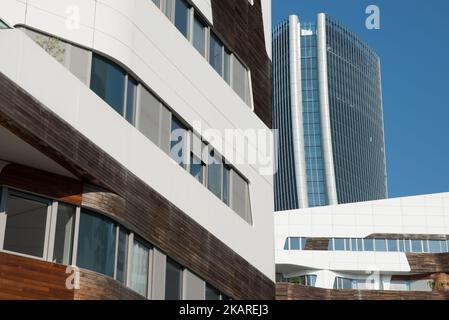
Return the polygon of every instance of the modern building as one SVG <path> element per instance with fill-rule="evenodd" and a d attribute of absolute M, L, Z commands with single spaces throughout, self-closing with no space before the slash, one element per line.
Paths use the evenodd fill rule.
<path fill-rule="evenodd" d="M 387 198 L 387 190 L 380 67 L 379 59 L 375 52 L 359 37 L 334 19 L 324 14 L 318 14 L 316 22 L 310 23 L 301 22 L 294 14 L 273 29 L 273 128 L 278 130 L 279 141 L 278 148 L 278 169 L 275 179 L 275 207 L 276 211 L 382 199 Z"/>
<path fill-rule="evenodd" d="M 275 215 L 276 241 L 277 299 L 449 299 L 449 193 L 418 196 L 295 210 L 280 212 Z"/>
<path fill-rule="evenodd" d="M 258 163 L 232 161 L 233 150 L 223 131 L 230 129 L 271 131 L 271 0 L 72 0 L 38 1 L 1 0 L 0 5 L 0 256 L 0 298 L 76 299 L 271 299 L 275 297 L 274 243 L 272 178 L 262 174 Z M 210 128 L 222 135 L 211 140 L 206 133 Z M 249 152 L 258 153 L 258 144 L 248 143 Z"/>

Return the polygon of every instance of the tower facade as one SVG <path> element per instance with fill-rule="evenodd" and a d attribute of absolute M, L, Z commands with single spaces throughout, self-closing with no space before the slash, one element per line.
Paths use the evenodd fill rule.
<path fill-rule="evenodd" d="M 275 181 L 275 210 L 283 210 L 382 199 L 387 197 L 387 186 L 381 89 L 379 58 L 371 48 L 355 34 L 335 20 L 324 14 L 319 14 L 315 23 L 300 23 L 298 16 L 291 16 L 276 27 L 273 31 L 273 127 L 279 131 L 278 158 L 279 166 Z"/>

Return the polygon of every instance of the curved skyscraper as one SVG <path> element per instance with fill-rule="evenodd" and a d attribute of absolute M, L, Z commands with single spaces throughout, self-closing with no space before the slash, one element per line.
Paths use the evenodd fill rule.
<path fill-rule="evenodd" d="M 273 32 L 273 127 L 279 130 L 279 168 L 275 178 L 275 210 L 284 210 L 382 199 L 387 197 L 387 192 L 380 68 L 379 58 L 369 46 L 355 34 L 335 20 L 324 14 L 318 14 L 316 23 L 300 23 L 298 17 L 293 15 L 276 27 Z"/>

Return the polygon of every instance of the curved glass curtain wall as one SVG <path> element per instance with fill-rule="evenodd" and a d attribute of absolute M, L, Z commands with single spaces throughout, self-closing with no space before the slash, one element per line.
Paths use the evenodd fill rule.
<path fill-rule="evenodd" d="M 0 188 L 0 220 L 7 222 L 0 226 L 0 251 L 17 254 L 28 257 L 66 265 L 75 265 L 82 268 L 97 272 L 115 279 L 145 297 L 151 297 L 150 283 L 152 272 L 150 265 L 152 253 L 155 248 L 133 232 L 126 229 L 115 221 L 101 214 L 80 207 L 8 188 Z M 165 286 L 165 298 L 171 300 L 182 299 L 183 273 L 187 269 L 167 256 Z M 212 291 L 218 294 L 219 300 L 225 300 L 230 299 L 206 282 L 204 294 L 206 299 L 217 299 L 209 293 Z"/>
<path fill-rule="evenodd" d="M 347 203 L 387 198 L 386 173 L 382 101 L 381 92 L 380 63 L 376 54 L 361 40 L 352 32 L 330 17 L 326 16 L 326 32 L 329 94 L 333 152 L 337 189 L 338 203 Z"/>

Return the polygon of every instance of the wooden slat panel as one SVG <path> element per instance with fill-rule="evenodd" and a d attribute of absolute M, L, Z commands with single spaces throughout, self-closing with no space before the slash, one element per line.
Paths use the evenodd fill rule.
<path fill-rule="evenodd" d="M 125 211 L 117 213 L 127 226 L 168 255 L 189 269 L 227 295 L 237 299 L 272 299 L 275 295 L 275 284 L 266 276 L 162 196 L 68 124 L 2 74 L 0 74 L 0 124 L 65 168 L 85 183 L 96 185 L 117 195 L 125 200 Z"/>
<path fill-rule="evenodd" d="M 428 273 L 449 272 L 449 253 L 434 254 L 424 253 L 406 253 L 407 258 L 411 269 L 411 272 L 416 273 Z"/>
<path fill-rule="evenodd" d="M 38 194 L 62 201 L 69 202 L 77 205 L 81 204 L 82 183 L 76 180 L 36 169 L 16 164 L 8 164 L 0 173 L 0 185 L 4 185 Z"/>
<path fill-rule="evenodd" d="M 328 250 L 329 243 L 329 239 L 327 238 L 308 238 L 306 241 L 305 250 L 309 250 L 326 251 Z"/>
<path fill-rule="evenodd" d="M 302 286 L 301 285 L 285 283 L 277 284 L 276 297 L 277 300 L 449 300 L 449 292 L 442 291 L 424 292 L 398 291 L 385 291 L 363 290 L 336 290 Z"/>

